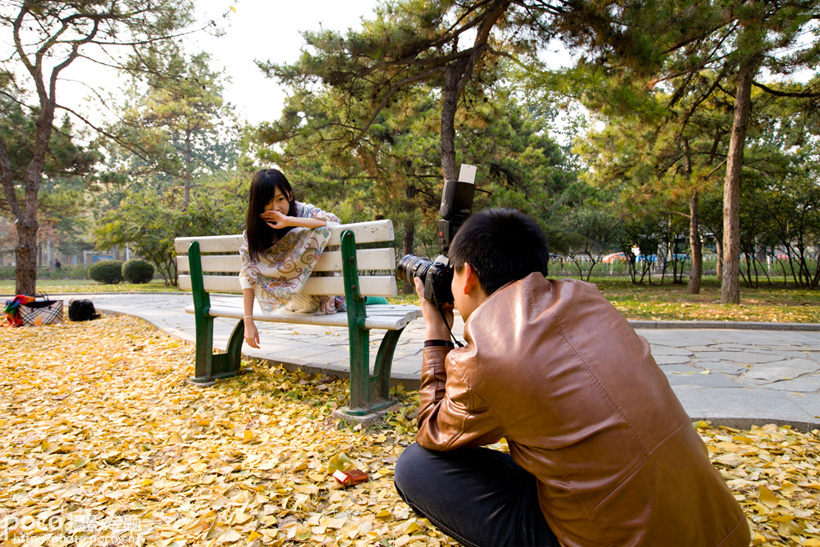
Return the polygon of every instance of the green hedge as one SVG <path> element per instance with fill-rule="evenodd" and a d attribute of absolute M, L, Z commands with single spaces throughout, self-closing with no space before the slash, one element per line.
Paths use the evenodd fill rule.
<path fill-rule="evenodd" d="M 83 265 L 79 265 L 74 267 L 68 266 L 64 266 L 59 270 L 52 267 L 37 267 L 37 279 L 52 279 L 56 280 L 65 279 L 88 279 L 87 273 L 88 267 Z M 0 269 L 0 280 L 14 280 L 16 277 L 16 268 L 13 266 L 2 266 Z"/>
<path fill-rule="evenodd" d="M 123 262 L 114 260 L 104 260 L 96 263 L 89 267 L 88 272 L 88 276 L 93 280 L 105 284 L 119 284 L 123 279 L 122 268 L 123 270 Z"/>
<path fill-rule="evenodd" d="M 153 278 L 154 272 L 154 266 L 144 260 L 136 259 L 132 259 L 123 264 L 122 269 L 122 273 L 123 277 L 127 282 L 137 284 L 142 284 L 150 282 Z"/>

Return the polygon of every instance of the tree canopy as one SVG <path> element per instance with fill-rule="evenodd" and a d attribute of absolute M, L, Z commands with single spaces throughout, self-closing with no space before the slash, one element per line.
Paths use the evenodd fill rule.
<path fill-rule="evenodd" d="M 18 293 L 34 294 L 36 283 L 36 248 L 38 225 L 37 215 L 40 186 L 52 140 L 53 124 L 58 107 L 74 113 L 70 105 L 60 104 L 57 97 L 63 71 L 80 58 L 117 63 L 123 56 L 113 50 L 122 47 L 129 48 L 137 59 L 142 48 L 151 43 L 173 39 L 185 31 L 192 22 L 190 1 L 154 0 L 126 0 L 81 2 L 9 0 L 0 5 L 0 28 L 11 37 L 12 51 L 3 54 L 0 79 L 4 85 L 0 90 L 10 105 L 15 104 L 36 114 L 35 130 L 30 139 L 30 156 L 23 158 L 16 157 L 12 163 L 11 142 L 0 140 L 0 177 L 10 214 L 15 220 L 18 234 L 16 276 Z M 16 164 L 22 160 L 26 167 Z"/>

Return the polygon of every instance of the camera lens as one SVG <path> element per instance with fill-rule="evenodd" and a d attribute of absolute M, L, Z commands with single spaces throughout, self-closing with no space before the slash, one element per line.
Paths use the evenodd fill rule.
<path fill-rule="evenodd" d="M 408 254 L 401 258 L 397 266 L 396 275 L 398 279 L 404 281 L 412 286 L 414 285 L 413 277 L 417 277 L 424 281 L 427 271 L 434 262 L 428 258 Z"/>

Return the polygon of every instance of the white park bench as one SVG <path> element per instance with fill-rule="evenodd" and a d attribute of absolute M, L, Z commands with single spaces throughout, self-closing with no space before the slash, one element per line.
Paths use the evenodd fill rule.
<path fill-rule="evenodd" d="M 365 305 L 365 297 L 390 297 L 396 295 L 394 232 L 391 220 L 380 220 L 332 227 L 330 240 L 313 272 L 335 272 L 326 276 L 313 275 L 307 280 L 302 295 L 345 295 L 347 312 L 327 315 L 302 314 L 281 310 L 269 315 L 254 313 L 254 321 L 261 321 L 347 327 L 349 334 L 350 375 L 350 403 L 342 412 L 356 417 L 371 414 L 390 406 L 389 387 L 393 356 L 400 334 L 410 322 L 421 315 L 420 307 L 411 305 Z M 193 305 L 186 308 L 186 312 L 194 313 L 196 329 L 195 372 L 191 382 L 209 385 L 217 379 L 235 375 L 239 372 L 244 334 L 243 307 L 215 307 L 210 304 L 210 293 L 242 293 L 238 275 L 242 263 L 238 251 L 243 239 L 241 235 L 183 237 L 175 239 L 179 288 L 192 291 Z M 232 333 L 225 354 L 213 354 L 213 320 L 217 317 L 236 318 L 238 322 Z M 372 375 L 369 364 L 369 332 L 374 329 L 385 330 L 376 358 Z"/>

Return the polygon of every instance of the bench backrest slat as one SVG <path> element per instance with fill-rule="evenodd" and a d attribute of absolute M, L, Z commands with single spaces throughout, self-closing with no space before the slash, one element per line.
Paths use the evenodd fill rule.
<path fill-rule="evenodd" d="M 390 270 L 395 268 L 396 262 L 395 250 L 391 247 L 381 249 L 363 249 L 357 250 L 357 266 L 360 271 L 377 270 Z M 205 255 L 201 257 L 202 272 L 234 272 L 238 273 L 241 267 L 241 259 L 237 253 L 227 255 Z M 319 272 L 342 271 L 342 253 L 338 251 L 328 251 L 321 254 L 314 271 Z M 177 272 L 190 272 L 188 259 L 187 255 L 177 257 Z"/>
<path fill-rule="evenodd" d="M 346 230 L 353 231 L 357 245 L 368 243 L 394 241 L 394 235 L 393 226 L 391 220 L 381 220 L 335 226 L 331 227 L 331 237 L 327 246 L 337 246 L 341 244 L 340 237 L 342 232 Z M 217 236 L 183 237 L 175 239 L 175 249 L 178 254 L 185 254 L 191 242 L 200 241 L 200 252 L 204 254 L 213 253 L 236 253 L 243 240 L 241 234 L 227 236 Z"/>
<path fill-rule="evenodd" d="M 397 285 L 395 276 L 359 276 L 359 291 L 362 296 L 379 296 L 388 297 L 395 296 L 397 292 Z M 344 295 L 344 279 L 340 277 L 310 277 L 306 282 L 302 294 L 315 295 Z M 233 293 L 242 292 L 237 276 L 203 276 L 204 289 L 209 292 L 222 292 Z M 179 275 L 178 279 L 179 289 L 184 290 L 191 290 L 191 278 L 187 275 Z"/>

